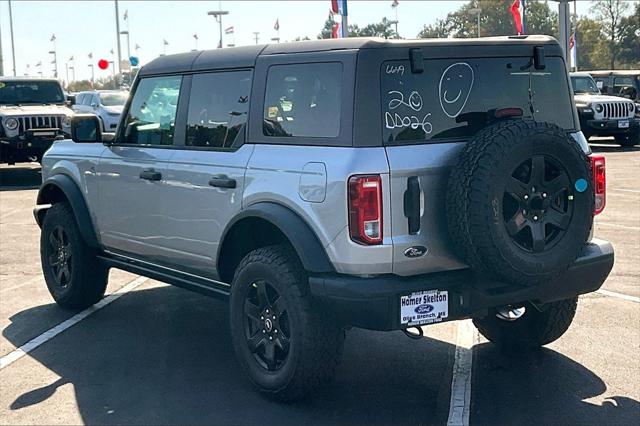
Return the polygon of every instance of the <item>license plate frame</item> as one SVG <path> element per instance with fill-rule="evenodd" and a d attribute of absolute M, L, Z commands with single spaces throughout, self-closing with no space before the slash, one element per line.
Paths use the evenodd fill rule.
<path fill-rule="evenodd" d="M 630 122 L 629 124 L 629 120 L 621 120 L 619 121 L 618 122 L 618 128 L 629 128 Z"/>
<path fill-rule="evenodd" d="M 430 324 L 444 321 L 449 318 L 449 292 L 446 290 L 427 290 L 414 292 L 398 297 L 400 324 L 404 327 L 409 327 Z"/>

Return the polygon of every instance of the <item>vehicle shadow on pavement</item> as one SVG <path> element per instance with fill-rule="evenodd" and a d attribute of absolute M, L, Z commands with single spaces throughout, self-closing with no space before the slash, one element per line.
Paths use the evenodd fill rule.
<path fill-rule="evenodd" d="M 3 380 L 17 383 L 11 389 L 29 375 L 31 384 L 14 389 L 15 395 L 3 391 L 6 408 L 14 411 L 38 405 L 38 412 L 57 412 L 51 397 L 61 385 L 72 384 L 79 412 L 85 424 L 232 424 L 236 425 L 275 424 L 441 424 L 446 422 L 448 413 L 454 345 L 434 339 L 411 340 L 401 332 L 383 333 L 352 329 L 347 332 L 345 353 L 334 384 L 305 401 L 292 404 L 276 403 L 256 393 L 234 357 L 227 323 L 228 311 L 225 303 L 176 288 L 165 286 L 129 293 L 38 348 L 28 355 L 59 376 L 53 383 L 41 383 L 32 371 L 25 374 L 20 360 L 3 371 Z M 12 332 L 13 328 L 24 330 L 21 322 L 52 308 L 48 305 L 31 308 L 13 316 L 3 335 L 15 344 L 24 343 L 26 330 L 20 333 Z M 11 422 L 11 413 L 5 421 Z"/>
<path fill-rule="evenodd" d="M 515 356 L 504 355 L 492 344 L 486 343 L 476 346 L 474 355 L 471 420 L 473 425 L 496 424 L 564 424 L 568 425 L 637 424 L 640 414 L 640 402 L 624 396 L 612 396 L 601 403 L 584 401 L 601 395 L 608 389 L 602 379 L 585 367 L 560 353 L 548 348 L 525 355 Z"/>
<path fill-rule="evenodd" d="M 41 183 L 41 168 L 28 167 L 10 166 L 0 168 L 0 191 L 14 191 L 21 190 L 38 189 Z"/>

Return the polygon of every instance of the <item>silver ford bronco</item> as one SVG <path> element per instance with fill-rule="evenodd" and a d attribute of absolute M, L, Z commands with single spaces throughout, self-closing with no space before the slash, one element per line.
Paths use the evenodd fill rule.
<path fill-rule="evenodd" d="M 475 39 L 400 41 L 357 39 L 314 41 L 201 51 L 160 57 L 141 68 L 115 134 L 103 133 L 96 116 L 76 114 L 71 123 L 72 140 L 56 141 L 43 158 L 43 181 L 34 213 L 41 230 L 41 262 L 48 289 L 62 308 L 83 309 L 103 298 L 109 268 L 118 268 L 229 301 L 232 342 L 239 360 L 256 388 L 280 400 L 299 399 L 332 377 L 341 355 L 346 326 L 385 331 L 416 329 L 428 324 L 471 318 L 484 336 L 504 349 L 523 351 L 557 340 L 572 323 L 579 295 L 598 290 L 613 267 L 613 246 L 592 237 L 593 217 L 605 208 L 605 158 L 592 155 L 582 133 L 563 56 L 557 41 L 544 35 Z"/>

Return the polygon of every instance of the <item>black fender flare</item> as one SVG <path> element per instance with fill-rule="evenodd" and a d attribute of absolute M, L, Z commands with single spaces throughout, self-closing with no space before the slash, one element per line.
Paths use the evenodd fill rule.
<path fill-rule="evenodd" d="M 42 220 L 45 216 L 40 214 L 43 205 L 53 204 L 56 200 L 52 197 L 54 192 L 52 190 L 53 187 L 62 192 L 69 203 L 73 212 L 81 234 L 88 246 L 94 248 L 98 248 L 98 242 L 94 227 L 83 194 L 78 186 L 71 177 L 64 174 L 56 174 L 46 179 L 42 184 L 39 190 L 36 204 L 40 206 L 33 210 L 38 226 L 42 226 Z"/>
<path fill-rule="evenodd" d="M 240 221 L 247 218 L 257 218 L 265 220 L 279 229 L 291 243 L 299 257 L 305 270 L 314 273 L 323 273 L 336 272 L 328 257 L 324 248 L 313 230 L 299 215 L 288 208 L 276 203 L 266 202 L 259 202 L 244 209 L 229 222 L 223 232 L 220 241 L 220 247 L 222 247 L 229 231 Z M 215 265 L 219 265 L 221 254 L 219 251 Z"/>

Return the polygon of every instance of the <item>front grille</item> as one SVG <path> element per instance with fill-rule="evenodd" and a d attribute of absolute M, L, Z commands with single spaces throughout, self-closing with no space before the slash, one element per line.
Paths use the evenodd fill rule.
<path fill-rule="evenodd" d="M 32 129 L 45 128 L 54 128 L 61 129 L 61 127 L 63 116 L 59 115 L 48 115 L 44 116 L 24 116 L 18 118 L 19 124 L 19 133 L 21 134 L 28 130 Z"/>
<path fill-rule="evenodd" d="M 628 103 L 622 102 L 611 102 L 602 104 L 604 109 L 603 112 L 603 118 L 611 119 L 624 118 L 628 118 L 632 117 L 633 111 L 629 111 L 628 107 Z"/>

